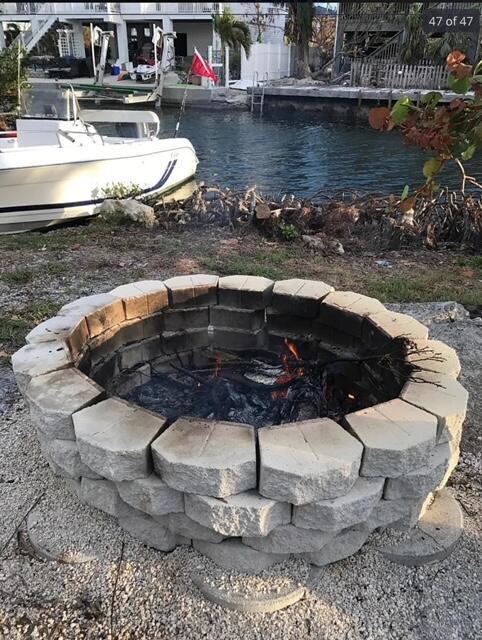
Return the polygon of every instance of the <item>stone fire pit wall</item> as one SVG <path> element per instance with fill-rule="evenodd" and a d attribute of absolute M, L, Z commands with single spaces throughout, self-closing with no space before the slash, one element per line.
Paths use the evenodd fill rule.
<path fill-rule="evenodd" d="M 461 369 L 456 353 L 443 343 L 428 339 L 428 329 L 411 317 L 387 311 L 379 301 L 351 292 L 337 292 L 322 282 L 296 279 L 274 282 L 263 277 L 195 275 L 126 284 L 108 293 L 85 297 L 63 306 L 58 316 L 41 323 L 27 337 L 27 344 L 11 358 L 18 386 L 27 400 L 43 453 L 54 472 L 65 477 L 84 502 L 118 518 L 119 525 L 146 544 L 166 552 L 181 544 L 191 545 L 225 568 L 256 572 L 295 554 L 319 566 L 342 559 L 360 549 L 372 531 L 380 527 L 408 528 L 414 526 L 436 491 L 444 486 L 458 459 L 462 424 L 466 413 L 467 393 L 456 379 Z M 222 349 L 278 348 L 286 336 L 315 345 L 320 350 L 353 354 L 360 347 L 382 350 L 402 335 L 434 354 L 423 362 L 426 371 L 405 383 L 398 398 L 345 416 L 342 425 L 326 418 L 254 430 L 253 426 L 182 418 L 168 426 L 161 416 L 112 395 L 113 389 L 126 391 L 148 380 L 153 363 L 157 370 L 174 357 L 209 346 Z"/>

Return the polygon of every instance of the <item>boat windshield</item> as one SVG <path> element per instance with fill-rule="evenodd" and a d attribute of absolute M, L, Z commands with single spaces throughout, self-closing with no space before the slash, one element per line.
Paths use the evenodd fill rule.
<path fill-rule="evenodd" d="M 43 86 L 35 85 L 21 91 L 20 114 L 22 118 L 43 118 L 59 120 L 72 120 L 76 119 L 78 112 L 78 107 L 74 93 L 71 89 L 51 85 L 47 86 Z"/>

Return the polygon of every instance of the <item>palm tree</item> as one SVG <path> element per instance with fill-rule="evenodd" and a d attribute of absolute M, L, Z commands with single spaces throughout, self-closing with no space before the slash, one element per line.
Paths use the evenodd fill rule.
<path fill-rule="evenodd" d="M 230 47 L 237 55 L 237 64 L 240 64 L 240 58 L 239 54 L 242 47 L 247 57 L 249 57 L 252 43 L 252 39 L 250 29 L 248 25 L 234 16 L 228 8 L 224 8 L 223 13 L 219 14 L 213 15 L 213 24 L 215 32 L 219 35 L 221 41 L 222 55 L 225 56 L 226 46 Z M 225 59 L 224 68 L 229 75 L 228 66 Z M 229 78 L 225 78 L 225 83 L 227 87 Z"/>
<path fill-rule="evenodd" d="M 213 16 L 213 23 L 215 32 L 220 36 L 222 46 L 229 46 L 235 50 L 244 49 L 246 56 L 249 57 L 252 43 L 251 33 L 248 25 L 234 16 L 229 9 L 224 8 L 223 13 L 219 14 Z"/>
<path fill-rule="evenodd" d="M 301 78 L 306 77 L 310 75 L 309 64 L 309 44 L 313 36 L 313 22 L 315 14 L 314 2 L 276 2 L 274 3 L 287 9 L 287 14 L 285 28 L 285 35 L 288 41 L 296 46 L 296 58 L 297 62 L 296 67 L 295 76 Z"/>

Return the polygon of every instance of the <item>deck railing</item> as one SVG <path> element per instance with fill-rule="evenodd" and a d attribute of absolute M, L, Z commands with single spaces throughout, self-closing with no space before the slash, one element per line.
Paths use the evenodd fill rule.
<path fill-rule="evenodd" d="M 390 62 L 386 63 L 375 61 L 352 60 L 351 64 L 350 79 L 351 86 L 370 87 L 380 87 L 398 89 L 447 89 L 448 70 L 442 65 L 417 64 L 407 65 L 396 62 Z"/>
<path fill-rule="evenodd" d="M 177 3 L 178 7 L 178 13 L 183 14 L 197 14 L 204 13 L 208 14 L 217 13 L 219 10 L 219 3 L 205 2 L 185 2 L 181 3 Z"/>

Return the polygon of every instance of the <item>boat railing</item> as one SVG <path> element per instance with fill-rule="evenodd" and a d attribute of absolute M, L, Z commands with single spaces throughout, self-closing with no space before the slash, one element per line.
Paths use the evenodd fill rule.
<path fill-rule="evenodd" d="M 70 142 L 75 144 L 76 140 L 75 138 L 67 132 L 59 129 L 56 133 L 59 144 L 62 148 L 61 136 Z M 81 131 L 72 132 L 75 136 L 79 135 L 85 135 L 91 137 L 99 137 L 103 145 L 105 145 L 105 141 L 103 136 L 97 132 Z"/>

